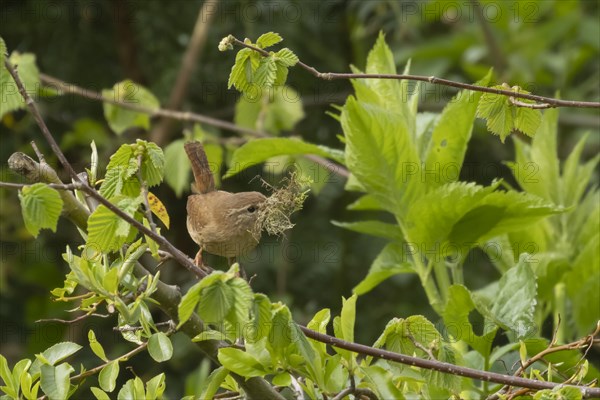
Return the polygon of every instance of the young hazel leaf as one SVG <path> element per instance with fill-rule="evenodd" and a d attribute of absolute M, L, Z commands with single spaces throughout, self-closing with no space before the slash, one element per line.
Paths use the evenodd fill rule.
<path fill-rule="evenodd" d="M 275 59 L 279 65 L 280 64 L 285 67 L 289 67 L 293 66 L 297 64 L 299 60 L 297 56 L 291 50 L 287 48 L 283 48 L 278 51 L 274 54 Z"/>
<path fill-rule="evenodd" d="M 111 211 L 105 205 L 100 205 L 88 219 L 88 236 L 87 245 L 91 246 L 95 249 L 102 252 L 108 252 L 118 250 L 125 242 L 130 231 L 131 226 L 125 221 Z M 111 200 L 116 206 L 127 214 L 132 216 L 139 206 L 142 198 L 118 197 Z"/>
<path fill-rule="evenodd" d="M 273 55 L 267 57 L 263 57 L 260 61 L 259 65 L 254 74 L 253 81 L 259 88 L 268 88 L 272 87 L 275 81 L 277 74 L 277 63 Z"/>
<path fill-rule="evenodd" d="M 30 186 L 26 186 L 19 192 L 19 196 L 25 225 L 28 231 L 36 238 L 39 233 L 40 229 L 48 228 L 55 232 L 57 224 L 63 205 L 63 201 L 59 193 L 55 190 L 42 183 L 37 183 Z"/>
<path fill-rule="evenodd" d="M 283 40 L 281 36 L 277 33 L 272 32 L 268 32 L 263 34 L 257 39 L 256 44 L 259 47 L 263 49 L 274 45 L 282 41 Z"/>
<path fill-rule="evenodd" d="M 245 48 L 238 52 L 228 80 L 228 88 L 234 87 L 241 92 L 245 92 L 252 79 L 252 71 L 251 54 L 252 50 Z M 248 68 L 250 71 L 250 76 L 248 76 Z"/>

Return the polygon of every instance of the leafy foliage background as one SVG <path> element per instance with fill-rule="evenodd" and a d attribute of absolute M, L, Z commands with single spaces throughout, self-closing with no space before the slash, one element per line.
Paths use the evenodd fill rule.
<path fill-rule="evenodd" d="M 223 119 L 233 119 L 238 92 L 226 89 L 232 55 L 217 52 L 217 43 L 225 34 L 255 38 L 265 31 L 278 31 L 300 59 L 322 71 L 346 71 L 351 63 L 364 70 L 366 56 L 380 30 L 385 32 L 399 70 L 411 58 L 411 72 L 470 82 L 481 78 L 493 64 L 498 81 L 519 85 L 536 94 L 552 96 L 558 87 L 564 99 L 596 100 L 600 92 L 600 39 L 597 1 L 533 1 L 505 7 L 502 16 L 485 21 L 495 37 L 496 49 L 491 45 L 480 22 L 464 13 L 459 17 L 446 14 L 448 2 L 350 1 L 305 2 L 283 1 L 223 2 L 209 33 L 206 47 L 192 79 L 184 108 Z M 99 92 L 126 78 L 142 83 L 165 104 L 171 89 L 202 1 L 92 1 L 86 2 L 56 1 L 51 4 L 41 1 L 3 1 L 1 34 L 10 49 L 35 53 L 41 71 Z M 295 221 L 297 225 L 283 243 L 265 236 L 259 250 L 245 261 L 249 275 L 257 274 L 252 287 L 288 304 L 299 322 L 326 306 L 339 313 L 340 302 L 363 277 L 371 263 L 384 246 L 385 240 L 344 230 L 329 222 L 368 218 L 375 212 L 350 213 L 344 208 L 358 197 L 343 190 L 344 182 L 340 177 L 319 175 L 318 180 L 327 182 L 318 195 L 311 197 Z M 68 326 L 52 323 L 35 324 L 31 321 L 50 316 L 69 319 L 60 305 L 49 301 L 48 291 L 61 285 L 67 266 L 61 259 L 66 244 L 78 239 L 75 231 L 63 221 L 59 221 L 56 236 L 45 231 L 35 240 L 26 232 L 15 193 L 0 188 L 1 332 L 2 354 L 16 358 L 43 350 L 61 338 L 78 342 L 92 326 L 109 353 L 121 354 L 119 334 L 111 332 L 111 323 L 97 318 Z M 82 171 L 89 156 L 89 143 L 93 138 L 100 152 L 100 168 L 106 167 L 109 156 L 123 143 L 131 143 L 144 134 L 142 130 L 117 136 L 110 132 L 99 104 L 68 95 L 42 102 L 47 122 L 75 167 Z M 381 284 L 357 303 L 356 342 L 372 343 L 390 318 L 419 314 L 435 319 L 416 275 L 399 275 Z M 292 69 L 287 82 L 301 95 L 306 117 L 291 130 L 308 141 L 339 148 L 340 124 L 325 114 L 331 102 L 340 104 L 351 90 L 349 81 L 322 82 L 297 69 Z M 466 156 L 462 179 L 487 184 L 500 175 L 516 185 L 503 161 L 514 160 L 513 147 L 486 133 L 483 121 L 478 122 Z M 585 131 L 592 131 L 582 159 L 598 154 L 600 117 L 597 111 L 561 109 L 558 150 L 564 157 Z M 38 129 L 25 111 L 6 116 L 0 125 L 0 160 L 6 160 L 15 149 L 30 152 L 29 138 L 39 138 Z M 207 366 L 198 362 L 199 352 L 185 339 L 174 335 L 175 358 L 161 366 L 170 377 L 168 391 L 178 387 L 173 378 L 206 374 Z M 165 235 L 190 256 L 197 249 L 183 228 L 186 195 L 179 197 L 165 184 L 156 193 L 169 210 L 173 227 Z M 479 252 L 475 250 L 465 269 L 467 286 L 475 290 L 498 278 L 497 272 Z M 223 181 L 223 187 L 233 191 L 259 188 L 256 183 L 247 183 L 256 174 L 263 174 L 267 180 L 276 181 L 278 177 L 256 168 Z M 421 108 L 439 112 L 454 92 L 428 85 Z M 185 288 L 193 283 L 187 273 L 173 264 L 166 264 L 160 274 L 168 282 Z M 129 363 L 134 367 L 150 364 L 143 354 Z M 51 154 L 43 141 L 35 140 L 45 155 Z M 209 263 L 224 266 L 223 260 L 214 258 Z M 8 173 L 3 165 L 0 176 L 5 181 Z M 598 361 L 598 353 L 591 353 L 592 359 Z M 161 371 L 146 371 L 150 377 Z M 222 131 L 224 138 L 233 133 Z"/>

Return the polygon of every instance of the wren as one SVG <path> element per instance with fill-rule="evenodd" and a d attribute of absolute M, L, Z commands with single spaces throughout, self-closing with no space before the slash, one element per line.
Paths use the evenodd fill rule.
<path fill-rule="evenodd" d="M 191 163 L 195 184 L 192 189 L 195 194 L 190 195 L 187 200 L 187 229 L 191 237 L 200 247 L 195 260 L 196 264 L 202 267 L 202 251 L 225 257 L 229 259 L 245 254 L 256 247 L 258 240 L 253 233 L 255 229 L 259 212 L 266 199 L 264 195 L 258 192 L 247 192 L 233 193 L 225 191 L 216 190 L 214 181 L 203 146 L 200 142 L 192 141 L 184 145 L 188 157 Z"/>

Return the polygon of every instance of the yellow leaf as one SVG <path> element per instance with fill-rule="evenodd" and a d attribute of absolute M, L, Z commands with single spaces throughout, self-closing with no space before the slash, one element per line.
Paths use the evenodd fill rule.
<path fill-rule="evenodd" d="M 148 195 L 148 199 L 151 211 L 158 217 L 165 226 L 169 229 L 170 223 L 170 218 L 166 209 L 163 203 L 153 193 L 149 192 Z"/>

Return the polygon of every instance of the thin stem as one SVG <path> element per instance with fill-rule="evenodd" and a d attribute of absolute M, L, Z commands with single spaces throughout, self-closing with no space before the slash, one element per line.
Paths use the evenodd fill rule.
<path fill-rule="evenodd" d="M 494 88 L 458 82 L 433 76 L 426 76 L 406 74 L 388 74 L 344 73 L 320 72 L 313 67 L 300 61 L 296 64 L 319 79 L 329 80 L 346 79 L 385 79 L 406 80 L 427 82 L 432 84 L 452 87 L 487 93 L 502 95 L 510 97 L 532 100 L 549 105 L 541 108 L 556 107 L 600 108 L 600 102 L 592 102 L 565 100 L 536 95 L 517 92 L 509 90 Z M 230 35 L 229 38 L 230 42 L 255 51 L 266 57 L 270 54 L 264 50 L 252 45 L 245 43 Z"/>
<path fill-rule="evenodd" d="M 71 184 L 58 184 L 50 183 L 45 185 L 53 189 L 62 190 L 70 190 L 81 189 L 81 185 L 77 183 Z M 4 187 L 8 188 L 19 189 L 32 186 L 34 184 L 24 184 L 18 183 L 4 182 L 0 181 L 0 187 Z"/>
<path fill-rule="evenodd" d="M 40 80 L 47 85 L 52 87 L 64 93 L 76 95 L 93 100 L 115 105 L 155 117 L 158 116 L 183 121 L 203 123 L 207 125 L 258 138 L 263 138 L 272 137 L 266 132 L 245 128 L 226 121 L 191 112 L 182 112 L 165 109 L 153 109 L 141 106 L 134 103 L 124 102 L 119 101 L 112 98 L 106 97 L 101 94 L 58 79 L 40 72 Z M 324 167 L 337 175 L 348 178 L 349 174 L 348 170 L 339 164 L 333 163 L 322 157 L 314 155 L 305 155 L 304 157 Z"/>
<path fill-rule="evenodd" d="M 448 297 L 448 292 L 451 285 L 448 268 L 446 265 L 444 259 L 438 260 L 434 262 L 434 268 L 433 268 L 438 288 L 442 298 L 444 303 Z"/>
<path fill-rule="evenodd" d="M 8 71 L 13 78 L 27 106 L 34 117 L 42 133 L 52 150 L 71 177 L 74 183 L 81 185 L 81 190 L 94 198 L 112 212 L 167 249 L 180 264 L 200 278 L 204 277 L 208 274 L 193 263 L 193 261 L 161 235 L 156 234 L 112 203 L 79 177 L 67 159 L 50 132 L 37 107 L 34 101 L 25 88 L 18 74 L 8 59 L 5 59 L 5 65 Z"/>
<path fill-rule="evenodd" d="M 475 369 L 459 366 L 445 362 L 434 360 L 423 359 L 368 346 L 356 343 L 348 342 L 341 339 L 311 330 L 301 325 L 297 325 L 308 338 L 336 347 L 364 355 L 396 362 L 407 365 L 480 380 L 539 390 L 544 389 L 552 389 L 563 384 L 559 383 L 533 380 L 515 376 L 505 375 L 488 371 L 482 371 Z M 584 397 L 600 397 L 600 388 L 591 388 L 583 386 L 573 386 L 580 390 Z"/>

